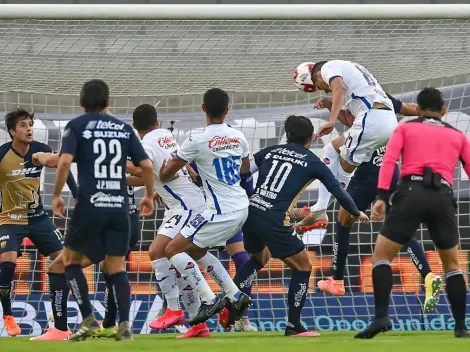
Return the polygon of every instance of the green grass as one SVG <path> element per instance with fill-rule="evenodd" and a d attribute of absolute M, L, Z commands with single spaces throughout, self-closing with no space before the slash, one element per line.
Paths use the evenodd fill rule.
<path fill-rule="evenodd" d="M 0 338 L 0 350 L 11 352 L 96 352 L 138 352 L 142 351 L 163 352 L 185 351 L 190 352 L 308 352 L 316 351 L 327 352 L 414 352 L 453 351 L 469 351 L 470 339 L 456 339 L 451 331 L 445 332 L 429 332 L 403 333 L 391 332 L 379 335 L 373 340 L 359 340 L 353 339 L 354 333 L 344 333 L 340 332 L 324 333 L 318 338 L 305 338 L 285 337 L 280 333 L 214 333 L 211 338 L 176 340 L 174 334 L 154 335 L 136 335 L 134 341 L 118 342 L 102 339 L 93 339 L 77 343 L 68 341 L 58 342 L 36 342 L 23 338 Z"/>

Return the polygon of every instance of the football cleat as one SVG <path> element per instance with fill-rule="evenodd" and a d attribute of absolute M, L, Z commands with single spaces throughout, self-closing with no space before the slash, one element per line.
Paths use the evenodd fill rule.
<path fill-rule="evenodd" d="M 301 221 L 312 213 L 309 207 L 305 206 L 302 208 L 293 208 L 290 212 L 289 214 L 291 223 L 296 223 Z"/>
<path fill-rule="evenodd" d="M 133 340 L 133 339 L 129 323 L 128 321 L 124 321 L 119 324 L 115 339 L 117 341 L 129 340 Z"/>
<path fill-rule="evenodd" d="M 254 326 L 253 326 L 247 317 L 242 317 L 241 319 L 236 322 L 235 323 L 234 327 L 241 332 L 256 332 L 259 330 Z"/>
<path fill-rule="evenodd" d="M 327 227 L 329 220 L 327 214 L 325 210 L 321 210 L 317 211 L 313 211 L 306 217 L 302 220 L 294 224 L 293 226 L 296 232 L 300 234 L 316 229 L 323 229 Z"/>
<path fill-rule="evenodd" d="M 100 326 L 96 320 L 93 314 L 91 314 L 85 318 L 76 332 L 70 336 L 69 340 L 75 342 L 79 341 L 83 341 L 90 337 L 92 337 L 96 332 L 100 330 Z"/>
<path fill-rule="evenodd" d="M 4 325 L 5 327 L 9 336 L 14 337 L 21 334 L 21 329 L 17 323 L 13 316 L 9 315 L 5 315 L 4 317 L 3 315 Z"/>
<path fill-rule="evenodd" d="M 117 333 L 117 326 L 105 328 L 101 325 L 99 330 L 95 332 L 92 336 L 92 337 L 97 338 L 115 338 Z"/>
<path fill-rule="evenodd" d="M 306 330 L 303 326 L 300 325 L 296 327 L 287 325 L 284 334 L 284 336 L 300 337 L 319 337 L 320 335 L 318 332 Z"/>
<path fill-rule="evenodd" d="M 469 332 L 465 329 L 457 329 L 459 330 L 455 330 L 454 333 L 456 338 L 470 338 L 470 336 Z"/>
<path fill-rule="evenodd" d="M 321 291 L 337 296 L 343 296 L 345 293 L 344 281 L 342 280 L 335 280 L 331 277 L 330 277 L 326 280 L 322 280 L 318 281 L 317 285 Z"/>
<path fill-rule="evenodd" d="M 227 296 L 224 300 L 225 302 L 225 308 L 223 312 L 219 317 L 219 324 L 226 330 L 230 331 L 233 325 L 242 318 L 244 312 L 248 307 L 252 305 L 252 301 L 250 297 L 244 293 L 240 293 L 239 298 L 232 302 Z"/>
<path fill-rule="evenodd" d="M 178 339 L 186 338 L 209 337 L 211 335 L 206 323 L 202 323 L 200 324 L 191 326 L 185 333 L 176 337 Z"/>
<path fill-rule="evenodd" d="M 57 341 L 68 340 L 72 334 L 70 330 L 64 331 L 57 329 L 54 327 L 48 329 L 45 333 L 41 335 L 36 337 L 30 338 L 30 341 Z"/>
<path fill-rule="evenodd" d="M 192 325 L 197 325 L 203 323 L 223 309 L 225 305 L 224 301 L 216 297 L 214 302 L 210 304 L 208 304 L 205 302 L 201 302 L 197 315 L 190 319 L 189 321 L 189 325 L 194 326 Z"/>
<path fill-rule="evenodd" d="M 149 324 L 149 327 L 153 329 L 160 330 L 164 330 L 176 325 L 183 325 L 185 321 L 184 316 L 184 312 L 183 310 L 173 311 L 172 310 L 168 308 L 165 313 L 154 321 Z"/>
<path fill-rule="evenodd" d="M 438 276 L 433 274 L 434 273 L 429 273 L 425 279 L 425 286 L 426 296 L 424 304 L 424 313 L 430 313 L 436 310 L 439 301 L 439 297 L 442 285 L 443 285 L 442 279 Z"/>
<path fill-rule="evenodd" d="M 355 336 L 355 338 L 364 339 L 371 339 L 375 337 L 378 333 L 382 332 L 386 332 L 392 329 L 392 323 L 389 317 L 388 316 L 386 317 L 378 318 L 374 318 L 373 322 L 363 331 L 359 333 Z"/>

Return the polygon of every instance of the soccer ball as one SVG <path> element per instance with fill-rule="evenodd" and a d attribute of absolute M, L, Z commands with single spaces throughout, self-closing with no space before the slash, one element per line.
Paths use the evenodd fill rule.
<path fill-rule="evenodd" d="M 297 88 L 302 91 L 310 93 L 316 91 L 316 85 L 313 83 L 311 73 L 313 68 L 315 64 L 312 62 L 306 62 L 299 65 L 296 69 L 294 76 L 294 81 Z"/>

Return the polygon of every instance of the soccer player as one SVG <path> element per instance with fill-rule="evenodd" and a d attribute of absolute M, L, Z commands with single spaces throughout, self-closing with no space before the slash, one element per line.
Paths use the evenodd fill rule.
<path fill-rule="evenodd" d="M 160 180 L 167 183 L 189 162 L 195 161 L 202 180 L 207 199 L 207 209 L 188 223 L 166 248 L 166 254 L 172 264 L 180 273 L 197 291 L 201 299 L 201 304 L 198 314 L 188 322 L 191 326 L 204 322 L 224 308 L 225 303 L 216 297 L 205 280 L 194 260 L 185 252 L 190 251 L 193 258 L 201 258 L 197 261 L 206 268 L 210 266 L 220 274 L 215 280 L 225 291 L 227 304 L 232 305 L 236 320 L 240 319 L 243 312 L 251 303 L 250 297 L 240 291 L 222 265 L 215 257 L 208 255 L 207 248 L 222 246 L 240 230 L 248 215 L 248 198 L 245 191 L 240 186 L 240 174 L 249 173 L 249 152 L 248 143 L 242 132 L 227 126 L 224 121 L 228 110 L 229 96 L 224 90 L 213 88 L 204 93 L 202 109 L 206 114 L 207 127 L 203 133 L 188 138 L 170 161 L 161 167 Z"/>
<path fill-rule="evenodd" d="M 402 156 L 401 181 L 394 194 L 390 208 L 375 245 L 372 274 L 373 280 L 375 307 L 375 318 L 367 328 L 358 334 L 356 338 L 370 339 L 380 332 L 391 330 L 392 326 L 388 313 L 390 295 L 393 284 L 391 262 L 401 248 L 414 234 L 422 222 L 427 226 L 430 236 L 438 250 L 446 277 L 446 288 L 455 324 L 454 333 L 456 338 L 469 338 L 466 322 L 467 289 L 463 273 L 460 269 L 458 256 L 459 236 L 455 213 L 457 207 L 452 188 L 455 167 L 460 159 L 466 172 L 470 173 L 470 142 L 465 134 L 440 119 L 447 113 L 442 93 L 436 88 L 425 88 L 418 95 L 417 100 L 418 106 L 417 110 L 419 118 L 401 124 L 395 131 L 388 145 L 379 174 L 378 195 L 372 210 L 372 217 L 377 220 L 382 220 L 385 214 L 386 202 L 391 198 L 390 185 L 395 164 Z"/>
<path fill-rule="evenodd" d="M 83 257 L 93 258 L 98 255 L 105 255 L 105 265 L 114 291 L 119 313 L 119 325 L 116 340 L 132 339 L 129 323 L 130 293 L 130 285 L 125 268 L 125 260 L 129 247 L 130 226 L 126 180 L 126 160 L 129 155 L 133 163 L 141 167 L 145 185 L 145 195 L 140 204 L 140 214 L 145 216 L 153 213 L 153 172 L 151 164 L 131 126 L 103 112 L 109 106 L 109 89 L 106 83 L 101 80 L 92 80 L 85 83 L 81 91 L 80 102 L 86 113 L 70 121 L 65 128 L 62 144 L 61 154 L 59 159 L 53 196 L 53 212 L 60 217 L 64 209 L 64 200 L 59 196 L 73 159 L 77 162 L 78 178 L 80 186 L 78 200 L 68 227 L 64 251 L 64 262 L 68 282 L 84 320 L 77 332 L 69 338 L 75 341 L 85 340 L 101 328 L 94 317 L 88 294 L 88 285 L 81 266 Z"/>
<path fill-rule="evenodd" d="M 51 148 L 47 145 L 33 140 L 34 115 L 20 108 L 5 115 L 5 123 L 12 141 L 0 146 L 0 187 L 1 193 L 0 232 L 0 301 L 2 305 L 4 322 L 8 335 L 15 336 L 20 334 L 21 330 L 13 317 L 11 305 L 11 290 L 18 255 L 23 239 L 28 237 L 42 255 L 54 258 L 58 256 L 62 249 L 62 235 L 44 210 L 40 194 L 40 178 L 43 167 L 34 163 L 33 155 L 38 152 L 52 152 Z M 63 270 L 63 263 L 55 263 L 48 266 L 51 300 L 55 297 L 56 293 L 61 292 L 67 287 L 65 280 L 60 274 Z M 66 173 L 65 177 L 72 193 L 76 197 L 76 184 L 71 173 Z M 64 335 L 68 337 L 71 331 L 65 331 Z"/>
<path fill-rule="evenodd" d="M 347 210 L 356 218 L 368 223 L 368 217 L 357 209 L 350 196 L 343 189 L 327 167 L 318 157 L 309 150 L 313 137 L 313 125 L 307 117 L 291 115 L 285 120 L 285 128 L 287 139 L 287 144 L 268 147 L 255 154 L 252 164 L 251 172 L 259 171 L 255 193 L 250 197 L 249 216 L 243 228 L 245 249 L 252 255 L 249 261 L 244 264 L 236 274 L 234 281 L 240 287 L 250 283 L 269 260 L 270 256 L 280 259 L 291 268 L 292 272 L 288 296 L 289 313 L 287 326 L 285 332 L 285 336 L 320 336 L 315 332 L 309 332 L 301 325 L 300 316 L 305 302 L 311 270 L 311 265 L 304 244 L 297 236 L 293 236 L 293 229 L 290 223 L 289 214 L 303 190 L 315 179 L 319 179 L 335 196 L 343 207 Z"/>
<path fill-rule="evenodd" d="M 386 145 L 394 129 L 397 125 L 397 119 L 393 110 L 393 104 L 376 80 L 367 69 L 356 63 L 340 60 L 323 61 L 310 65 L 300 65 L 296 72 L 296 83 L 306 83 L 315 88 L 332 94 L 331 114 L 328 122 L 319 127 L 316 138 L 329 134 L 333 129 L 343 106 L 355 117 L 351 127 L 340 137 L 326 145 L 323 149 L 323 160 L 343 187 L 347 188 L 355 169 L 364 162 L 370 161 L 375 150 Z M 331 195 L 324 186 L 320 184 L 318 200 L 314 207 L 314 212 L 303 220 L 301 225 L 309 225 L 317 223 L 321 227 L 325 227 L 327 223 L 326 211 Z"/>
<path fill-rule="evenodd" d="M 243 234 L 240 230 L 236 235 L 229 239 L 226 244 L 225 249 L 227 253 L 233 261 L 237 270 L 247 261 L 249 260 L 249 256 L 243 246 Z M 248 318 L 248 311 L 246 310 L 240 320 L 235 323 L 235 328 L 242 332 L 250 332 L 259 331 L 256 327 L 252 325 Z M 248 197 L 252 195 L 254 191 L 253 176 L 249 173 L 241 176 L 240 186 L 247 192 Z M 197 167 L 194 162 L 190 164 L 195 173 L 193 181 L 201 188 L 203 188 L 202 180 L 197 173 Z M 224 311 L 219 314 L 219 321 L 222 326 L 230 330 L 232 326 L 224 326 L 227 319 L 226 316 L 228 312 L 225 308 Z M 250 296 L 252 287 L 251 285 L 247 285 L 241 288 L 242 292 Z"/>
<path fill-rule="evenodd" d="M 349 244 L 350 228 L 352 224 L 351 215 L 344 208 L 340 207 L 336 227 L 336 236 L 333 247 L 334 251 L 333 260 L 333 266 L 334 276 L 318 282 L 318 287 L 323 291 L 339 296 L 344 295 L 344 271 L 349 250 Z M 347 189 L 359 210 L 365 211 L 375 199 L 377 194 L 378 175 L 386 147 L 381 147 L 375 151 L 370 161 L 362 164 L 358 167 Z M 423 310 L 427 313 L 434 311 L 438 302 L 442 281 L 440 277 L 433 274 L 421 245 L 416 239 L 412 238 L 405 248 L 410 255 L 413 263 L 424 279 L 426 291 L 426 297 Z M 402 102 L 392 96 L 387 94 L 393 105 L 395 113 L 399 113 L 408 116 L 416 116 L 416 104 Z M 293 210 L 294 221 L 299 221 L 300 225 L 295 227 L 298 232 L 304 232 L 314 228 L 314 224 L 302 226 L 300 217 L 310 214 L 310 209 L 306 208 Z M 354 118 L 349 111 L 341 110 L 338 116 L 339 120 L 348 127 L 352 126 Z M 330 100 L 323 99 L 316 103 L 316 108 L 325 108 L 330 110 L 332 105 Z M 399 168 L 396 164 L 392 184 L 392 191 L 396 187 L 399 175 Z"/>
<path fill-rule="evenodd" d="M 165 313 L 149 324 L 152 329 L 164 330 L 172 326 L 184 324 L 184 313 L 180 306 L 179 297 L 180 293 L 191 318 L 197 315 L 199 305 L 195 302 L 191 303 L 187 294 L 192 289 L 181 279 L 177 280 L 179 275 L 165 255 L 165 249 L 172 239 L 180 232 L 182 228 L 198 214 L 203 212 L 205 208 L 205 201 L 202 192 L 192 181 L 186 168 L 179 170 L 173 179 L 164 183 L 158 177 L 161 168 L 165 161 L 170 159 L 179 148 L 178 142 L 168 129 L 160 129 L 155 107 L 144 104 L 137 107 L 133 114 L 133 125 L 142 140 L 142 144 L 153 165 L 153 169 L 156 176 L 154 188 L 166 206 L 164 218 L 155 238 L 149 249 L 149 254 L 156 278 L 162 292 L 167 301 L 168 307 Z M 208 327 L 203 323 L 191 328 L 186 337 L 206 336 L 210 335 Z M 128 181 L 132 181 L 134 185 L 141 185 L 141 178 L 129 177 Z M 194 296 L 193 300 L 199 298 Z"/>

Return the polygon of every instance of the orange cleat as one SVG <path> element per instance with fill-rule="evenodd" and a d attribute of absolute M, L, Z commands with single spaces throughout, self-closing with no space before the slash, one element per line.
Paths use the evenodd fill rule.
<path fill-rule="evenodd" d="M 16 322 L 13 316 L 9 315 L 5 315 L 4 317 L 3 315 L 4 325 L 5 327 L 9 336 L 14 337 L 21 334 L 21 329 L 17 323 Z"/>
<path fill-rule="evenodd" d="M 314 211 L 309 213 L 305 218 L 298 222 L 293 225 L 294 228 L 297 233 L 302 234 L 309 231 L 316 229 L 323 229 L 327 227 L 329 220 L 325 210 L 321 210 L 319 211 Z"/>
<path fill-rule="evenodd" d="M 296 223 L 303 220 L 305 218 L 311 214 L 311 211 L 309 207 L 305 206 L 302 208 L 293 208 L 289 215 L 290 215 L 291 224 L 292 223 Z"/>
<path fill-rule="evenodd" d="M 54 326 L 53 328 L 49 328 L 44 334 L 36 337 L 30 338 L 31 341 L 55 341 L 68 340 L 72 333 L 70 330 L 64 331 L 57 329 Z"/>
<path fill-rule="evenodd" d="M 177 339 L 186 338 L 207 337 L 210 337 L 210 332 L 206 324 L 207 323 L 202 323 L 190 327 L 185 333 L 176 337 Z"/>
<path fill-rule="evenodd" d="M 326 292 L 332 294 L 336 296 L 342 296 L 345 294 L 344 281 L 342 280 L 335 280 L 331 277 L 330 277 L 326 280 L 320 280 L 317 285 L 321 291 Z"/>
<path fill-rule="evenodd" d="M 173 311 L 168 308 L 165 313 L 154 321 L 149 324 L 150 328 L 158 330 L 164 330 L 176 325 L 183 325 L 185 321 L 184 316 L 184 310 Z"/>

